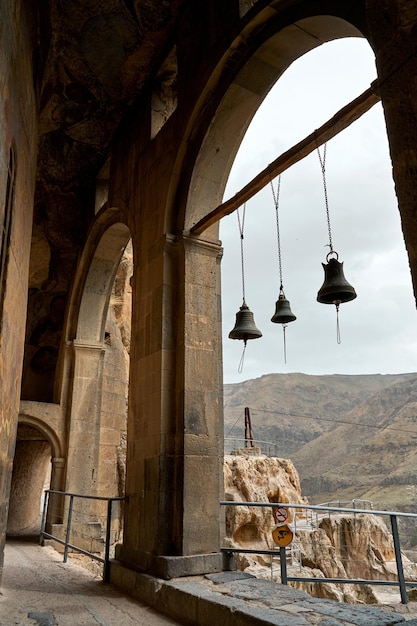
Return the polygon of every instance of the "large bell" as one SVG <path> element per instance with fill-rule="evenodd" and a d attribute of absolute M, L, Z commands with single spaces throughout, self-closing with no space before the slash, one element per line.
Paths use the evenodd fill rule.
<path fill-rule="evenodd" d="M 338 259 L 337 253 L 332 251 L 327 255 L 326 260 L 328 261 L 327 265 L 323 263 L 322 264 L 325 274 L 324 282 L 317 295 L 317 301 L 322 303 L 339 305 L 341 303 L 351 301 L 357 297 L 355 290 L 348 282 L 345 277 L 343 271 L 343 262 L 339 262 Z M 330 254 L 336 254 L 336 258 L 332 258 L 328 260 Z"/>
<path fill-rule="evenodd" d="M 292 312 L 290 308 L 290 304 L 288 300 L 287 300 L 283 291 L 280 291 L 278 299 L 276 302 L 276 309 L 274 314 L 271 319 L 272 322 L 277 323 L 286 324 L 295 320 L 296 320 L 296 316 Z"/>
<path fill-rule="evenodd" d="M 255 326 L 253 314 L 248 307 L 244 300 L 243 303 L 236 315 L 236 320 L 234 328 L 230 331 L 229 336 L 230 339 L 239 339 L 245 342 L 248 340 L 262 337 L 262 332 Z"/>

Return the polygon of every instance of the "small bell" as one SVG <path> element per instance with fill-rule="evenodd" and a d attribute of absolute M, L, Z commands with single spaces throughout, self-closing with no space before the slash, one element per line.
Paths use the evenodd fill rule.
<path fill-rule="evenodd" d="M 270 320 L 275 323 L 287 324 L 288 323 L 296 320 L 296 316 L 292 312 L 290 308 L 290 304 L 281 288 L 278 299 L 276 302 L 276 308 L 275 313 Z"/>
<path fill-rule="evenodd" d="M 262 332 L 255 326 L 253 314 L 248 307 L 244 299 L 243 303 L 236 315 L 236 320 L 234 328 L 230 331 L 229 336 L 230 339 L 239 339 L 244 341 L 246 346 L 246 341 L 250 339 L 254 339 L 262 337 Z"/>
<path fill-rule="evenodd" d="M 325 274 L 325 278 L 322 286 L 318 292 L 317 297 L 317 301 L 322 303 L 339 305 L 341 303 L 351 301 L 357 297 L 355 290 L 347 281 L 343 272 L 343 262 L 339 262 L 337 253 L 332 251 L 326 256 L 327 266 L 323 262 L 322 264 Z M 335 254 L 337 258 L 331 258 L 329 261 L 329 255 Z"/>

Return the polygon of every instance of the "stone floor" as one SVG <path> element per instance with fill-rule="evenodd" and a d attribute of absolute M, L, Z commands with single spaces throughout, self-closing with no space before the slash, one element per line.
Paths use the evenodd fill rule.
<path fill-rule="evenodd" d="M 8 541 L 6 546 L 2 588 L 0 598 L 0 626 L 162 626 L 175 625 L 180 623 L 158 613 L 154 610 L 131 598 L 127 597 L 111 585 L 104 584 L 100 577 L 70 561 L 64 564 L 62 556 L 50 546 L 41 547 L 34 542 Z"/>
<path fill-rule="evenodd" d="M 167 581 L 157 580 L 145 575 L 137 575 L 135 586 L 135 600 L 113 586 L 102 582 L 101 578 L 72 561 L 64 564 L 61 556 L 50 546 L 41 547 L 34 543 L 14 541 L 6 544 L 2 593 L 0 597 L 0 626 L 162 626 L 181 624 L 205 626 L 394 626 L 398 624 L 417 626 L 417 602 L 401 605 L 398 592 L 386 592 L 387 603 L 384 607 L 350 605 L 333 601 L 314 598 L 301 591 L 237 572 L 229 572 Z M 147 593 L 149 602 L 140 601 Z"/>

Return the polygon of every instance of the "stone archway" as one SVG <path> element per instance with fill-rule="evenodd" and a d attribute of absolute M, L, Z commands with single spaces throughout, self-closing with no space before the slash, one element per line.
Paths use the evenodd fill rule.
<path fill-rule="evenodd" d="M 186 231 L 192 231 L 195 224 L 222 202 L 223 195 L 233 162 L 248 127 L 259 107 L 273 86 L 293 62 L 317 46 L 332 40 L 345 37 L 363 37 L 362 33 L 352 24 L 338 17 L 330 15 L 319 15 L 302 19 L 284 28 L 268 39 L 248 58 L 240 71 L 229 86 L 218 107 L 205 136 L 191 178 L 186 208 L 185 225 Z M 203 237 L 218 235 L 218 222 L 204 232 Z"/>
<path fill-rule="evenodd" d="M 193 226 L 220 204 L 233 161 L 248 125 L 272 86 L 293 61 L 318 45 L 337 38 L 366 36 L 359 28 L 365 24 L 364 6 L 360 5 L 353 15 L 350 3 L 332 3 L 325 0 L 316 4 L 290 2 L 253 5 L 243 21 L 223 39 L 213 58 L 199 58 L 200 49 L 197 45 L 191 66 L 184 62 L 184 77 L 178 76 L 178 83 L 187 83 L 191 74 L 196 77 L 191 89 L 183 89 L 176 110 L 150 144 L 146 143 L 148 118 L 130 116 L 115 143 L 110 188 L 114 204 L 121 198 L 128 204 L 138 261 L 133 282 L 133 333 L 135 337 L 131 367 L 133 400 L 130 404 L 125 527 L 124 543 L 117 555 L 122 563 L 165 577 L 198 573 L 219 567 L 221 463 L 223 451 L 222 412 L 222 356 L 220 333 L 220 247 L 217 222 L 193 235 Z M 194 37 L 181 51 L 183 58 L 192 56 L 198 33 L 193 33 Z"/>
<path fill-rule="evenodd" d="M 190 369 L 184 383 L 185 389 L 192 389 L 198 379 L 203 380 L 206 396 L 215 392 L 214 386 L 221 380 L 214 377 L 208 363 L 209 346 L 221 354 L 221 340 L 213 330 L 216 316 L 206 302 L 215 302 L 218 295 L 213 283 L 209 284 L 206 275 L 220 271 L 220 267 L 207 271 L 210 246 L 213 257 L 215 247 L 218 243 L 219 222 L 210 225 L 196 237 L 193 233 L 193 226 L 220 204 L 232 165 L 244 135 L 254 115 L 272 87 L 292 62 L 321 44 L 339 38 L 365 36 L 354 25 L 339 17 L 328 15 L 302 19 L 284 28 L 261 44 L 252 55 L 248 44 L 248 57 L 222 97 L 202 142 L 190 179 L 188 192 L 186 196 L 184 248 L 185 282 L 185 302 L 189 309 L 186 313 L 184 334 L 188 356 L 194 364 L 200 365 L 200 369 Z M 211 407 L 205 399 L 204 392 L 200 389 L 194 393 L 200 399 L 200 408 L 205 400 L 206 418 Z M 203 290 L 205 295 L 204 324 L 200 311 L 200 297 Z M 199 486 L 195 484 L 194 499 L 198 500 Z M 199 414 L 199 409 L 191 405 L 194 415 Z M 206 327 L 211 329 L 210 336 L 206 335 Z M 220 399 L 222 391 L 217 387 L 217 394 Z M 221 255 L 217 249 L 219 265 Z M 223 521 L 220 513 L 220 528 Z M 221 282 L 218 276 L 217 285 Z M 198 517 L 198 510 L 194 524 Z"/>
<path fill-rule="evenodd" d="M 121 220 L 121 214 L 117 209 L 105 207 L 98 214 L 82 257 L 70 305 L 70 316 L 67 329 L 66 360 L 67 373 L 64 377 L 64 389 L 70 399 L 70 412 L 67 417 L 69 429 L 68 437 L 66 490 L 84 494 L 114 496 L 117 489 L 116 454 L 117 438 L 126 423 L 126 368 L 123 355 L 112 353 L 112 338 L 106 328 L 110 300 L 117 271 L 124 251 L 130 239 L 130 230 Z M 113 389 L 105 388 L 110 376 L 112 380 Z"/>
<path fill-rule="evenodd" d="M 133 282 L 133 334 L 131 374 L 136 386 L 131 389 L 128 435 L 125 530 L 123 544 L 117 554 L 120 561 L 165 577 L 198 573 L 221 567 L 220 541 L 221 529 L 219 501 L 223 490 L 222 469 L 223 451 L 222 367 L 220 296 L 220 266 L 221 250 L 217 222 L 198 236 L 192 234 L 193 225 L 220 203 L 232 164 L 246 129 L 268 91 L 292 61 L 324 41 L 345 36 L 362 36 L 359 30 L 342 18 L 328 16 L 303 19 L 308 12 L 298 11 L 299 21 L 285 27 L 291 17 L 276 25 L 277 11 L 267 8 L 252 21 L 245 22 L 244 30 L 217 61 L 191 108 L 183 107 L 184 127 L 175 133 L 176 145 L 166 152 L 164 138 L 173 141 L 168 122 L 154 139 L 147 155 L 146 146 L 135 145 L 147 130 L 127 124 L 115 148 L 113 177 L 110 187 L 114 205 L 121 197 L 130 207 L 134 243 L 138 252 L 138 261 Z M 126 168 L 138 174 L 126 176 Z M 263 37 L 259 34 L 263 17 Z"/>
<path fill-rule="evenodd" d="M 63 464 L 61 456 L 60 444 L 52 429 L 40 420 L 29 416 L 21 416 L 18 426 L 12 476 L 7 527 L 7 536 L 26 536 L 39 535 L 41 524 L 44 490 L 50 488 L 51 482 L 56 482 Z"/>

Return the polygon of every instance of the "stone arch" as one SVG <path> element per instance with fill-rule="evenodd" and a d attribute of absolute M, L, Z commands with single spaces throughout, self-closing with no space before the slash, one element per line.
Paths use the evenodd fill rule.
<path fill-rule="evenodd" d="M 97 215 L 88 237 L 80 263 L 70 305 L 70 316 L 67 334 L 67 341 L 100 342 L 104 340 L 104 327 L 106 313 L 115 276 L 123 251 L 130 239 L 130 231 L 124 220 L 122 213 L 117 208 L 104 206 Z"/>
<path fill-rule="evenodd" d="M 231 81 L 218 106 L 203 140 L 192 173 L 186 202 L 185 221 L 185 231 L 189 231 L 196 223 L 222 202 L 223 194 L 232 165 L 245 133 L 260 105 L 279 78 L 292 63 L 306 53 L 318 46 L 332 40 L 347 37 L 364 37 L 363 33 L 354 25 L 339 16 L 331 15 L 317 15 L 303 17 L 279 30 L 275 34 L 259 44 L 255 50 L 248 42 L 243 53 L 246 57 L 242 58 L 240 70 Z M 218 231 L 218 222 L 207 230 L 216 237 Z M 274 21 L 277 16 L 270 14 L 270 20 Z M 252 28 L 256 29 L 257 22 L 254 21 Z M 250 39 L 250 33 L 245 35 Z"/>
<path fill-rule="evenodd" d="M 25 424 L 39 431 L 48 442 L 51 448 L 51 453 L 53 458 L 62 458 L 63 454 L 62 444 L 55 430 L 42 419 L 33 415 L 20 413 L 18 424 Z"/>
<path fill-rule="evenodd" d="M 20 414 L 19 418 L 11 485 L 7 531 L 8 535 L 30 535 L 39 534 L 41 523 L 44 490 L 50 488 L 60 489 L 62 480 L 63 461 L 62 454 L 62 446 L 54 429 L 42 419 L 31 415 Z M 51 512 L 51 517 L 56 518 L 56 511 Z M 54 504 L 58 504 L 57 500 Z"/>
<path fill-rule="evenodd" d="M 154 305 L 151 312 L 160 314 L 151 330 L 143 307 L 136 319 L 135 337 L 142 333 L 147 338 L 132 360 L 132 375 L 137 383 L 130 412 L 125 524 L 123 543 L 117 554 L 121 561 L 145 564 L 147 570 L 169 577 L 170 561 L 165 555 L 180 557 L 183 576 L 202 563 L 192 565 L 195 556 L 204 554 L 214 568 L 219 567 L 221 522 L 220 501 L 222 492 L 223 430 L 220 298 L 220 264 L 221 250 L 218 240 L 218 222 L 206 230 L 200 238 L 192 235 L 192 226 L 220 204 L 232 164 L 247 127 L 269 90 L 292 61 L 324 41 L 346 36 L 363 36 L 357 28 L 339 17 L 330 16 L 305 19 L 308 13 L 305 5 L 278 23 L 278 8 L 259 8 L 255 3 L 242 24 L 243 30 L 204 80 L 200 97 L 187 118 L 176 150 L 169 187 L 160 191 L 165 207 L 164 241 L 147 241 L 141 221 L 157 215 L 152 204 L 162 200 L 150 186 L 158 171 L 153 159 L 148 178 L 144 176 L 142 205 L 132 220 L 138 220 L 134 233 L 143 264 L 133 283 L 136 302 Z M 125 190 L 118 178 L 113 189 L 123 189 L 126 196 L 138 203 L 138 188 Z M 127 152 L 124 145 L 123 159 L 131 157 L 140 172 L 138 151 Z M 158 141 L 169 128 L 168 122 L 153 141 Z M 176 479 L 176 489 L 167 489 L 173 475 Z M 146 155 L 142 155 L 142 171 L 147 172 Z M 202 492 L 201 486 L 210 477 L 209 487 Z M 165 520 L 169 517 L 175 521 L 168 529 Z M 149 282 L 138 280 L 140 271 Z M 329 7 L 332 3 L 324 2 L 319 5 Z"/>
<path fill-rule="evenodd" d="M 117 407 L 103 406 L 103 390 L 106 368 L 106 355 L 105 328 L 110 299 L 117 270 L 124 250 L 130 239 L 130 231 L 123 218 L 122 212 L 116 208 L 104 206 L 97 215 L 88 237 L 79 264 L 73 291 L 71 295 L 67 328 L 63 380 L 63 403 L 70 408 L 66 417 L 68 428 L 67 457 L 68 467 L 65 490 L 92 495 L 98 494 L 114 496 L 113 485 L 118 482 L 102 476 L 106 473 L 105 455 L 102 451 L 102 430 L 107 429 L 102 420 L 113 418 L 111 427 L 116 429 L 126 421 L 126 414 L 119 415 L 124 399 L 123 395 Z M 110 471 L 115 472 L 115 458 Z"/>

